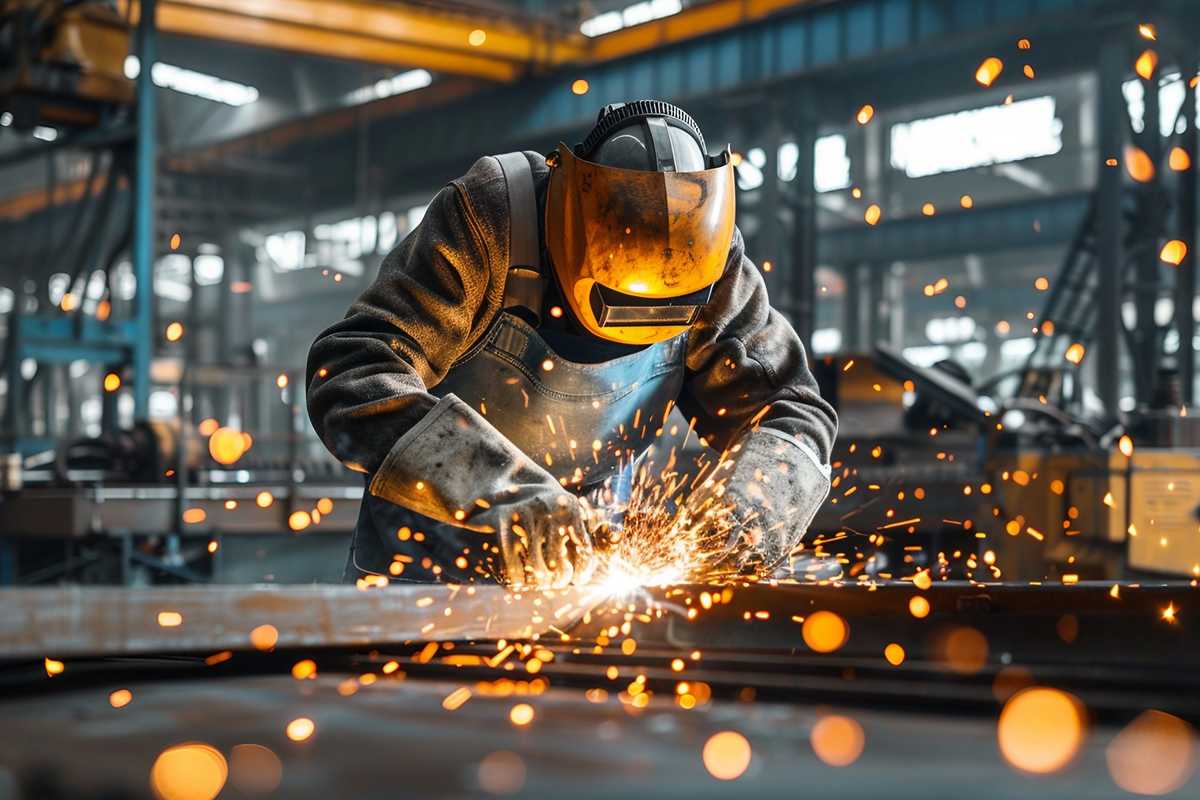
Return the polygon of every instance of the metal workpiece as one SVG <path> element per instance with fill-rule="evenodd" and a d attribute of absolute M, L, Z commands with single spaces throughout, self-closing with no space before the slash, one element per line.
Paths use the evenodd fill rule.
<path fill-rule="evenodd" d="M 0 590 L 0 659 L 139 654 L 205 653 L 228 649 L 255 649 L 255 642 L 271 642 L 262 649 L 349 646 L 370 647 L 424 640 L 460 640 L 534 637 L 552 628 L 570 625 L 585 614 L 587 593 L 575 591 L 515 596 L 499 586 L 398 585 L 365 590 L 350 586 L 275 587 L 271 586 L 173 587 L 139 589 L 74 587 Z M 263 631 L 252 641 L 251 632 L 262 626 L 271 626 L 275 632 Z"/>

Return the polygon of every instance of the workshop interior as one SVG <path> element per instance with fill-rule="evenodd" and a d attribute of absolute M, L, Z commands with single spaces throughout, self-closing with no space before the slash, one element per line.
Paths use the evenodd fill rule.
<path fill-rule="evenodd" d="M 402 797 L 891 797 L 1200 797 L 1200 446 L 1196 258 L 1200 3 L 1170 0 L 0 0 L 0 800 Z M 329 441 L 310 405 L 321 384 L 364 366 L 310 360 L 310 347 L 387 283 L 392 261 L 459 262 L 438 224 L 461 211 L 473 241 L 507 242 L 507 283 L 487 290 L 503 319 L 438 367 L 407 355 L 428 345 L 395 314 L 391 352 L 437 410 L 467 398 L 458 425 L 534 427 L 558 449 L 525 454 L 564 496 L 607 456 L 632 485 L 586 544 L 590 568 L 550 587 L 465 567 L 471 554 L 511 563 L 510 542 L 484 525 L 497 502 L 461 461 L 447 467 L 476 494 L 461 504 L 400 440 L 382 465 L 362 466 Z M 814 405 L 837 412 L 831 451 L 799 445 L 828 486 L 783 517 L 785 554 L 733 570 L 684 507 L 728 464 L 727 497 L 772 493 L 770 475 L 733 467 L 750 453 L 706 433 L 728 410 L 779 376 L 759 359 L 794 331 L 804 348 L 790 367 L 815 379 Z M 617 446 L 579 422 L 536 410 L 599 374 L 611 362 L 655 406 L 628 410 Z M 524 152 L 549 190 L 523 201 L 508 191 L 514 219 L 480 219 L 469 198 L 480 159 Z M 730 332 L 719 363 L 701 367 L 702 339 L 723 313 L 730 246 L 772 325 L 768 344 Z M 656 161 L 646 172 L 600 163 L 591 144 L 625 124 L 644 125 Z M 442 504 L 467 546 L 438 546 L 443 528 L 380 512 L 378 501 L 433 492 L 411 514 Z M 509 371 L 481 381 L 498 400 L 472 403 L 454 377 L 481 352 Z M 574 319 L 598 356 L 563 355 L 536 331 Z M 368 524 L 397 548 L 377 569 L 350 570 Z M 457 274 L 404 285 L 412 297 L 484 295 Z M 613 275 L 618 260 L 672 264 L 661 285 Z M 524 317 L 508 313 L 531 277 L 549 299 Z M 472 445 L 448 423 L 444 461 Z M 751 389 L 719 376 L 739 358 Z M 770 401 L 741 430 L 769 424 Z M 685 170 L 680 137 L 700 153 Z M 684 390 L 662 376 L 674 358 Z M 515 215 L 528 202 L 531 242 Z"/>

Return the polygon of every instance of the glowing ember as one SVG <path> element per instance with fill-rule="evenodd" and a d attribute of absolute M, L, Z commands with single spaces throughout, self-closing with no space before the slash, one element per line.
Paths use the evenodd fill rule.
<path fill-rule="evenodd" d="M 272 649 L 277 643 L 279 636 L 277 629 L 273 626 L 268 624 L 264 624 L 253 629 L 250 633 L 250 640 L 253 647 L 258 650 L 265 651 Z"/>
<path fill-rule="evenodd" d="M 291 740 L 297 742 L 301 742 L 310 738 L 315 731 L 315 723 L 310 719 L 305 717 L 301 717 L 293 720 L 288 723 L 285 730 L 286 736 Z"/>
<path fill-rule="evenodd" d="M 1145 80 L 1151 79 L 1158 64 L 1158 54 L 1152 49 L 1147 49 L 1140 54 L 1135 63 L 1135 70 L 1139 76 Z"/>
<path fill-rule="evenodd" d="M 181 613 L 174 611 L 160 611 L 157 616 L 157 622 L 160 627 L 177 627 L 183 624 L 183 617 Z"/>
<path fill-rule="evenodd" d="M 845 767 L 851 765 L 860 757 L 865 745 L 865 736 L 861 725 L 849 717 L 834 715 L 824 717 L 815 724 L 811 736 L 811 742 L 814 752 L 820 760 L 832 767 Z"/>
<path fill-rule="evenodd" d="M 223 755 L 212 746 L 200 743 L 189 743 L 170 747 L 160 753 L 151 768 L 150 782 L 156 796 L 164 800 L 210 800 L 220 794 L 228 777 L 228 765 Z"/>
<path fill-rule="evenodd" d="M 529 725 L 533 720 L 535 716 L 535 711 L 533 707 L 526 703 L 519 703 L 511 708 L 509 715 L 510 720 L 512 724 L 518 727 L 523 727 Z"/>
<path fill-rule="evenodd" d="M 1002 755 L 1014 767 L 1025 772 L 1043 774 L 1058 771 L 1072 761 L 1082 744 L 1085 732 L 1082 706 L 1076 698 L 1059 690 L 1041 687 L 1034 687 L 1019 691 L 1008 700 L 1001 713 L 998 725 L 998 740 Z"/>
<path fill-rule="evenodd" d="M 752 758 L 752 751 L 749 741 L 741 734 L 735 731 L 722 731 L 711 736 L 703 746 L 702 759 L 705 767 L 714 778 L 727 781 L 739 778 L 749 766 Z"/>
<path fill-rule="evenodd" d="M 806 644 L 813 650 L 820 653 L 834 652 L 843 646 L 849 637 L 849 627 L 842 617 L 832 612 L 826 611 L 816 611 L 808 616 L 803 623 L 802 636 Z"/>
<path fill-rule="evenodd" d="M 1156 173 L 1156 169 L 1153 159 L 1142 149 L 1133 145 L 1127 145 L 1124 152 L 1124 161 L 1127 172 L 1134 181 L 1141 183 L 1147 183 L 1154 179 Z"/>
<path fill-rule="evenodd" d="M 291 673 L 296 680 L 313 679 L 317 677 L 317 664 L 311 659 L 304 659 L 293 665 Z"/>
<path fill-rule="evenodd" d="M 210 435 L 208 445 L 209 452 L 214 461 L 227 466 L 236 463 L 245 453 L 248 448 L 241 431 L 227 427 L 219 427 Z"/>
<path fill-rule="evenodd" d="M 1175 266 L 1179 266 L 1187 256 L 1188 250 L 1187 244 L 1180 240 L 1169 240 L 1163 247 L 1160 252 L 1160 259 L 1164 262 Z"/>
<path fill-rule="evenodd" d="M 1003 63 L 999 58 L 993 57 L 989 57 L 982 62 L 975 73 L 975 78 L 978 83 L 985 87 L 991 86 L 993 82 L 997 79 L 1003 70 Z"/>
<path fill-rule="evenodd" d="M 1191 158 L 1187 150 L 1181 147 L 1176 146 L 1170 150 L 1168 164 L 1173 171 L 1181 172 L 1190 169 L 1191 163 Z"/>

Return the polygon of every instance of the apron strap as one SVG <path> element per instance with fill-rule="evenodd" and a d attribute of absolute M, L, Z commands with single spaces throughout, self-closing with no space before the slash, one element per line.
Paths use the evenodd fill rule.
<path fill-rule="evenodd" d="M 524 153 L 519 151 L 495 156 L 505 178 L 510 214 L 509 268 L 506 276 L 503 309 L 518 307 L 523 308 L 532 314 L 536 322 L 540 322 L 544 285 L 541 267 L 541 251 L 537 212 L 536 193 L 531 166 Z"/>

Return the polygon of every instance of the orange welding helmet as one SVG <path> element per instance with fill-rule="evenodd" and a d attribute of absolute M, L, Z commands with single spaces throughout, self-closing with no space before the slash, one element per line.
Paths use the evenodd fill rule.
<path fill-rule="evenodd" d="M 700 129 L 685 111 L 662 101 L 638 101 L 606 106 L 583 143 L 572 148 L 562 144 L 546 158 L 551 170 L 545 210 L 545 238 L 552 266 L 566 302 L 584 329 L 605 340 L 640 345 L 661 341 L 687 330 L 707 303 L 714 284 L 723 273 L 733 235 L 735 208 L 735 182 L 728 148 L 716 156 L 707 155 Z"/>

